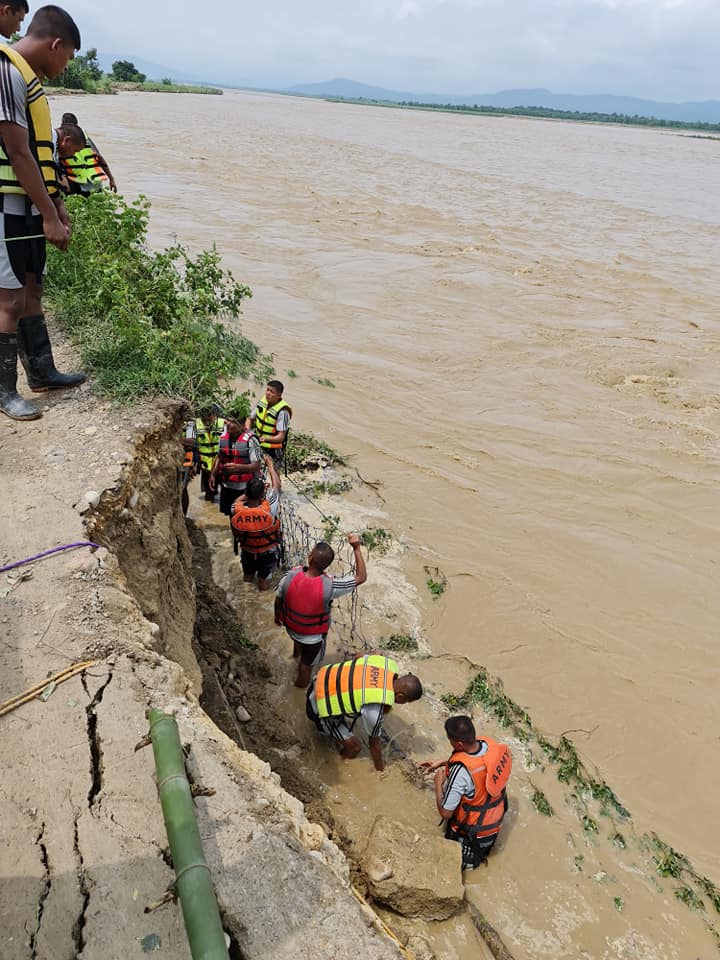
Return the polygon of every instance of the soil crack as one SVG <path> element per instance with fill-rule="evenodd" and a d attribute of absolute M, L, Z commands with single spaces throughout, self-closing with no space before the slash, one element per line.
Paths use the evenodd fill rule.
<path fill-rule="evenodd" d="M 47 847 L 44 841 L 46 825 L 43 821 L 36 842 L 40 850 L 40 858 L 45 871 L 43 887 L 37 905 L 35 927 L 30 939 L 31 955 L 32 960 L 37 960 L 37 942 L 42 920 L 45 903 L 50 893 L 52 886 L 52 874 L 49 861 Z"/>
<path fill-rule="evenodd" d="M 103 787 L 103 756 L 102 743 L 98 728 L 97 708 L 102 701 L 105 691 L 113 678 L 113 670 L 109 669 L 108 677 L 104 684 L 99 687 L 92 700 L 86 709 L 87 723 L 87 730 L 90 749 L 91 765 L 91 784 L 88 793 L 88 807 L 92 811 L 97 797 Z"/>
<path fill-rule="evenodd" d="M 73 849 L 75 854 L 78 885 L 81 896 L 81 907 L 80 912 L 73 926 L 72 935 L 76 957 L 81 955 L 86 943 L 84 931 L 86 923 L 86 916 L 90 898 L 90 886 L 84 864 L 84 860 L 80 849 L 79 836 L 79 822 L 80 812 L 74 816 L 74 830 Z"/>

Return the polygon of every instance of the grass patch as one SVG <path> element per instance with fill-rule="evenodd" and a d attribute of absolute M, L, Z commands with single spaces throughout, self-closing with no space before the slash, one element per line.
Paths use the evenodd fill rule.
<path fill-rule="evenodd" d="M 406 634 L 392 634 L 383 638 L 379 643 L 380 648 L 386 651 L 401 652 L 416 652 L 418 649 L 418 641 L 411 636 Z"/>
<path fill-rule="evenodd" d="M 537 811 L 544 816 L 550 817 L 554 815 L 554 811 L 545 794 L 539 789 L 535 787 L 531 800 Z"/>
<path fill-rule="evenodd" d="M 444 593 L 447 587 L 447 579 L 437 567 L 433 568 L 426 566 L 424 568 L 427 578 L 426 585 L 433 598 L 436 599 Z"/>
<path fill-rule="evenodd" d="M 289 472 L 315 469 L 322 464 L 346 465 L 346 461 L 340 453 L 310 433 L 306 433 L 291 430 L 285 453 L 285 462 Z"/>
<path fill-rule="evenodd" d="M 164 395 L 184 400 L 192 407 L 229 401 L 231 394 L 225 383 L 236 376 L 264 379 L 273 371 L 269 360 L 252 341 L 224 326 L 220 319 L 237 317 L 243 300 L 252 295 L 249 288 L 236 282 L 223 268 L 216 249 L 203 251 L 193 257 L 179 244 L 160 251 L 150 251 L 146 245 L 150 203 L 143 197 L 131 202 L 106 190 L 86 198 L 70 197 L 67 204 L 73 224 L 73 238 L 67 253 L 48 246 L 47 298 L 52 313 L 80 346 L 82 363 L 89 369 L 99 390 L 116 401 L 127 402 Z"/>
<path fill-rule="evenodd" d="M 364 530 L 360 535 L 361 542 L 369 551 L 373 551 L 381 555 L 386 554 L 392 543 L 393 539 L 389 531 L 383 528 L 377 527 Z"/>
<path fill-rule="evenodd" d="M 300 492 L 309 497 L 314 498 L 326 495 L 331 496 L 339 495 L 346 492 L 352 488 L 352 482 L 346 477 L 336 481 L 319 481 L 308 484 L 301 488 Z"/>

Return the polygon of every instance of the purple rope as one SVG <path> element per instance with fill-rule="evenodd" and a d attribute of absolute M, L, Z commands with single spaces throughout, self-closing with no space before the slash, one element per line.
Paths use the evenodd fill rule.
<path fill-rule="evenodd" d="M 47 557 L 63 551 L 83 547 L 87 547 L 99 549 L 101 545 L 87 541 L 82 541 L 56 547 L 22 560 L 17 561 L 0 567 L 0 573 L 22 566 Z"/>

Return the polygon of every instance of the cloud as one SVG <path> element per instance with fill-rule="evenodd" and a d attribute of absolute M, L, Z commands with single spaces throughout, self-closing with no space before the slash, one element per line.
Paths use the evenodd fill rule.
<path fill-rule="evenodd" d="M 279 86 L 341 75 L 402 90 L 477 93 L 512 87 L 546 87 L 565 92 L 602 92 L 634 94 L 662 99 L 704 99 L 720 95 L 720 65 L 714 49 L 720 30 L 719 0 L 390 0 L 367 0 L 351 4 L 330 0 L 270 0 L 252 4 L 229 0 L 216 0 L 205 12 L 190 0 L 175 0 L 171 7 L 132 0 L 117 4 L 73 0 L 67 6 L 80 26 L 85 44 L 127 59 L 140 58 L 209 80 Z"/>

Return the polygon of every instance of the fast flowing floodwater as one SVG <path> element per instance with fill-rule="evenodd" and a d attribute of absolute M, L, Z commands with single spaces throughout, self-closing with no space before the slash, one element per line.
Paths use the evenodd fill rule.
<path fill-rule="evenodd" d="M 273 353 L 299 428 L 310 428 L 354 455 L 363 475 L 381 480 L 393 529 L 417 549 L 408 559 L 410 574 L 425 594 L 423 564 L 441 567 L 450 585 L 441 605 L 426 603 L 425 630 L 434 651 L 465 654 L 504 678 L 507 691 L 547 733 L 584 729 L 583 751 L 638 819 L 692 858 L 701 872 L 720 877 L 716 822 L 720 806 L 718 681 L 720 396 L 719 365 L 720 156 L 717 142 L 658 130 L 411 112 L 228 92 L 224 97 L 141 95 L 58 101 L 52 110 L 76 109 L 128 194 L 144 192 L 154 200 L 153 239 L 165 243 L 173 233 L 194 249 L 215 242 L 229 267 L 255 291 L 245 310 L 244 330 Z M 319 387 L 310 377 L 330 377 L 337 389 Z"/>

